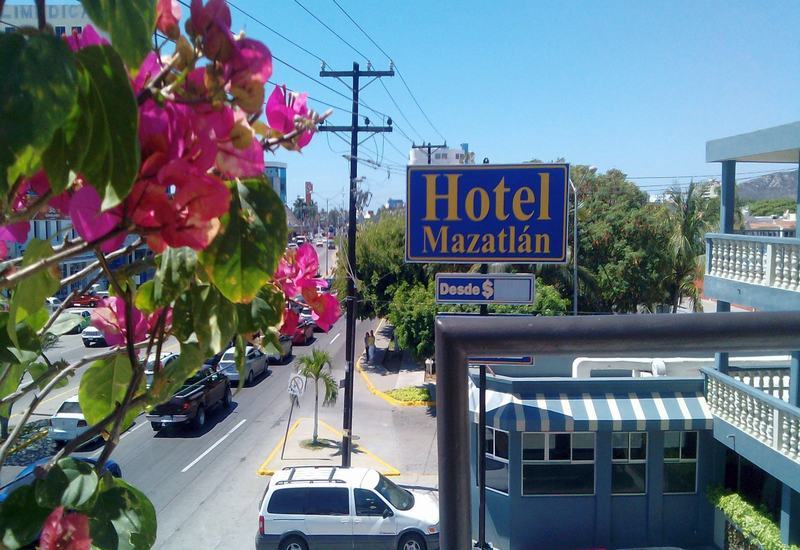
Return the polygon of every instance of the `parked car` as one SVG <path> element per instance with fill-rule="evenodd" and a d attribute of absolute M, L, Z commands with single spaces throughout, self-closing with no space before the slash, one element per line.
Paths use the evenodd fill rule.
<path fill-rule="evenodd" d="M 50 418 L 48 432 L 50 438 L 58 445 L 62 445 L 80 435 L 89 428 L 83 413 L 77 395 L 65 400 L 54 415 Z"/>
<path fill-rule="evenodd" d="M 328 239 L 327 242 L 327 248 L 330 249 L 336 249 L 335 241 L 332 239 Z"/>
<path fill-rule="evenodd" d="M 99 291 L 90 291 L 90 292 L 73 297 L 70 305 L 73 307 L 95 307 L 103 298 L 108 296 L 108 293 L 104 291 L 101 295 Z"/>
<path fill-rule="evenodd" d="M 289 361 L 292 357 L 293 347 L 292 338 L 282 334 L 279 339 L 280 349 L 276 348 L 272 343 L 267 344 L 266 349 L 267 361 L 283 364 Z"/>
<path fill-rule="evenodd" d="M 294 240 L 295 244 L 299 246 L 307 242 L 307 238 L 304 236 L 298 236 L 294 238 Z"/>
<path fill-rule="evenodd" d="M 315 324 L 310 321 L 301 321 L 298 325 L 292 338 L 292 343 L 295 345 L 307 345 L 314 337 L 314 330 Z"/>
<path fill-rule="evenodd" d="M 56 297 L 48 297 L 46 300 L 46 306 L 49 313 L 53 313 L 60 307 L 62 303 L 60 299 Z"/>
<path fill-rule="evenodd" d="M 250 386 L 256 377 L 269 372 L 267 364 L 267 355 L 256 348 L 248 345 L 245 350 L 245 361 L 246 365 L 245 374 L 245 385 Z M 219 369 L 230 381 L 232 385 L 234 384 L 238 385 L 240 380 L 235 360 L 235 347 L 230 347 L 223 355 L 219 363 Z"/>
<path fill-rule="evenodd" d="M 152 354 L 147 359 L 145 366 L 146 387 L 149 388 L 152 384 L 155 375 L 157 364 L 157 358 L 156 354 Z M 173 362 L 177 360 L 180 356 L 178 353 L 166 353 L 161 355 L 160 360 L 161 367 L 162 369 L 168 366 Z"/>
<path fill-rule="evenodd" d="M 0 487 L 0 503 L 4 502 L 10 493 L 19 487 L 33 484 L 36 479 L 35 474 L 36 467 L 46 464 L 52 458 L 48 456 L 35 461 L 24 468 L 17 475 L 12 481 Z M 113 459 L 108 459 L 104 464 L 102 473 L 109 472 L 113 477 L 122 478 L 122 472 L 120 466 Z M 72 458 L 88 463 L 96 466 L 97 460 L 93 458 L 83 457 L 72 455 Z"/>
<path fill-rule="evenodd" d="M 87 309 L 67 309 L 65 313 L 75 315 L 82 317 L 80 324 L 74 326 L 67 334 L 80 334 L 89 324 L 91 320 L 91 311 Z"/>
<path fill-rule="evenodd" d="M 84 328 L 81 334 L 82 340 L 85 347 L 91 347 L 96 345 L 101 346 L 106 346 L 108 345 L 101 331 L 93 326 L 89 325 Z"/>
<path fill-rule="evenodd" d="M 297 243 L 291 242 L 287 244 L 287 249 L 295 249 L 295 251 L 298 247 Z"/>
<path fill-rule="evenodd" d="M 231 386 L 228 378 L 216 369 L 205 365 L 199 369 L 197 373 L 185 381 L 181 387 L 169 401 L 154 408 L 146 417 L 154 431 L 158 431 L 167 425 L 178 424 L 191 424 L 193 428 L 200 429 L 206 424 L 206 411 L 218 405 L 225 409 L 229 408 L 231 403 Z"/>
<path fill-rule="evenodd" d="M 325 239 L 321 238 L 317 238 L 315 241 L 316 248 L 317 247 L 321 247 L 325 246 L 326 242 Z"/>
<path fill-rule="evenodd" d="M 327 541 L 336 540 L 342 547 L 401 550 L 435 550 L 439 548 L 439 521 L 438 498 L 434 493 L 412 492 L 400 487 L 373 469 L 308 466 L 284 468 L 273 475 L 260 505 L 259 528 L 255 542 L 256 549 L 303 550 L 320 547 Z"/>

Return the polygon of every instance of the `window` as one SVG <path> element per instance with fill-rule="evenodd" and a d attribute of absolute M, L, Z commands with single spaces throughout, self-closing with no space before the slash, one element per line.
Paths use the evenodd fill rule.
<path fill-rule="evenodd" d="M 305 511 L 306 515 L 324 515 L 345 516 L 349 515 L 349 497 L 347 488 L 330 488 L 320 487 L 308 489 L 308 494 L 305 507 Z"/>
<path fill-rule="evenodd" d="M 664 493 L 696 493 L 696 478 L 698 447 L 698 434 L 695 430 L 690 432 L 665 432 L 664 441 Z"/>
<path fill-rule="evenodd" d="M 508 433 L 491 427 L 487 427 L 485 435 L 486 439 L 486 487 L 508 495 Z"/>
<path fill-rule="evenodd" d="M 595 433 L 523 433 L 522 438 L 522 495 L 588 495 L 594 493 Z"/>
<path fill-rule="evenodd" d="M 354 491 L 354 496 L 356 512 L 356 515 L 361 516 L 383 516 L 384 512 L 388 509 L 385 503 L 372 491 L 365 489 L 360 489 L 356 488 Z"/>
<path fill-rule="evenodd" d="M 612 494 L 646 494 L 647 434 L 640 432 L 617 432 L 612 434 Z"/>
<path fill-rule="evenodd" d="M 55 30 L 56 35 L 60 37 L 61 36 L 66 34 L 66 27 L 64 26 L 57 26 L 56 25 Z"/>
<path fill-rule="evenodd" d="M 81 34 L 82 30 L 82 27 L 80 26 L 73 26 L 71 27 L 71 31 L 73 34 L 78 33 L 76 34 Z"/>
<path fill-rule="evenodd" d="M 273 493 L 268 506 L 268 513 L 273 514 L 295 514 L 300 515 L 304 514 L 306 497 L 307 490 L 302 488 L 279 489 Z"/>

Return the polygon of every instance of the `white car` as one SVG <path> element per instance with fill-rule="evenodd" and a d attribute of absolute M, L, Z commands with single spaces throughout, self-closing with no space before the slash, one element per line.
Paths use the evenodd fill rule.
<path fill-rule="evenodd" d="M 267 355 L 256 348 L 248 345 L 245 352 L 245 360 L 246 364 L 245 375 L 245 385 L 250 387 L 256 377 L 269 372 L 267 362 Z M 232 386 L 238 385 L 240 379 L 235 360 L 235 348 L 231 346 L 223 355 L 219 363 L 219 371 L 223 373 L 230 381 Z"/>
<path fill-rule="evenodd" d="M 90 324 L 82 331 L 81 336 L 84 346 L 89 347 L 97 345 L 100 346 L 108 346 L 103 334 L 100 330 Z"/>
<path fill-rule="evenodd" d="M 58 444 L 62 444 L 73 439 L 81 434 L 89 428 L 79 403 L 78 396 L 66 399 L 56 413 L 50 418 L 48 431 L 50 438 Z"/>
<path fill-rule="evenodd" d="M 146 387 L 150 388 L 154 379 L 156 367 L 156 354 L 152 353 L 147 359 L 145 367 Z M 177 353 L 162 353 L 160 359 L 161 369 L 165 368 L 181 356 Z"/>
<path fill-rule="evenodd" d="M 49 313 L 53 313 L 60 307 L 62 303 L 60 299 L 56 297 L 48 297 L 46 300 L 46 306 Z"/>
<path fill-rule="evenodd" d="M 272 476 L 260 506 L 259 519 L 259 530 L 256 536 L 256 549 L 303 550 L 321 547 L 327 541 L 335 540 L 341 545 L 337 547 L 403 550 L 435 550 L 439 548 L 439 513 L 438 494 L 434 492 L 412 492 L 400 487 L 373 469 L 306 466 L 284 468 Z"/>

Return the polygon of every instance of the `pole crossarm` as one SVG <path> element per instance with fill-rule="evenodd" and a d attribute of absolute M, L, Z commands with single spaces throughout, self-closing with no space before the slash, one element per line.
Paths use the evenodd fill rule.
<path fill-rule="evenodd" d="M 324 70 L 320 71 L 320 77 L 353 77 L 357 76 L 362 77 L 391 77 L 395 76 L 394 70 L 387 70 L 383 71 L 377 70 L 360 70 L 357 69 L 349 71 L 336 71 Z"/>
<path fill-rule="evenodd" d="M 359 132 L 384 133 L 393 131 L 391 126 L 356 126 L 354 131 Z M 320 126 L 316 131 L 323 132 L 349 132 L 353 131 L 353 126 Z"/>

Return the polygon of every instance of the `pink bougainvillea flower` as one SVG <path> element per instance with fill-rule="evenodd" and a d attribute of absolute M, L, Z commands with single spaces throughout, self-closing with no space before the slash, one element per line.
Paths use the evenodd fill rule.
<path fill-rule="evenodd" d="M 49 180 L 44 170 L 41 170 L 28 179 L 24 180 L 12 202 L 12 209 L 15 211 L 20 211 L 28 207 L 36 198 L 41 197 L 50 192 L 51 188 Z M 70 190 L 66 190 L 60 194 L 53 197 L 49 200 L 48 205 L 52 208 L 59 210 L 63 215 L 68 215 L 71 196 Z M 79 181 L 77 185 L 81 185 Z"/>
<path fill-rule="evenodd" d="M 107 235 L 111 232 L 119 228 L 123 220 L 123 209 L 121 205 L 106 211 L 101 211 L 102 199 L 96 190 L 90 185 L 84 185 L 72 197 L 69 208 L 69 215 L 78 234 L 87 241 L 94 241 Z M 102 251 L 108 253 L 114 251 L 122 245 L 126 236 L 124 232 L 120 232 L 119 234 L 104 241 L 100 246 Z"/>
<path fill-rule="evenodd" d="M 7 245 L 5 241 L 0 240 L 0 260 L 5 260 L 8 254 L 8 249 Z"/>
<path fill-rule="evenodd" d="M 299 322 L 299 313 L 288 306 L 284 311 L 283 319 L 283 323 L 280 329 L 280 333 L 284 335 L 293 336 L 297 329 Z"/>
<path fill-rule="evenodd" d="M 38 547 L 42 550 L 90 550 L 91 542 L 88 516 L 77 512 L 64 513 L 64 506 L 59 506 L 50 513 L 43 524 Z"/>
<path fill-rule="evenodd" d="M 202 250 L 213 240 L 220 228 L 219 217 L 228 211 L 230 200 L 230 191 L 218 177 L 204 172 L 184 160 L 173 160 L 161 168 L 155 177 L 137 182 L 125 203 L 133 223 L 143 228 L 158 230 L 147 235 L 147 243 L 155 252 L 161 252 L 168 246 L 188 246 L 196 250 Z"/>
<path fill-rule="evenodd" d="M 243 38 L 235 42 L 235 51 L 230 61 L 226 64 L 225 69 L 227 78 L 230 82 L 230 92 L 234 99 L 236 104 L 249 113 L 259 113 L 264 101 L 264 86 L 272 73 L 272 57 L 268 48 L 261 42 L 247 38 Z"/>
<path fill-rule="evenodd" d="M 151 52 L 146 55 L 136 74 L 136 76 L 131 82 L 134 92 L 138 95 L 144 88 L 155 76 L 159 74 L 163 67 L 161 63 L 159 55 L 155 52 Z"/>
<path fill-rule="evenodd" d="M 150 334 L 155 330 L 159 319 L 164 309 L 165 308 L 159 308 L 146 317 L 147 333 Z M 170 331 L 172 326 L 173 312 L 172 308 L 167 308 L 164 321 L 164 329 L 167 334 Z"/>
<path fill-rule="evenodd" d="M 179 23 L 181 15 L 181 10 L 177 0 L 158 0 L 156 6 L 157 18 L 156 25 L 158 29 L 171 39 L 177 40 L 180 35 Z"/>
<path fill-rule="evenodd" d="M 318 293 L 315 288 L 306 287 L 302 289 L 302 294 L 307 304 L 312 308 L 312 318 L 315 322 L 323 331 L 327 332 L 330 328 L 341 316 L 341 309 L 338 299 L 334 295 L 327 293 Z"/>
<path fill-rule="evenodd" d="M 280 284 L 286 297 L 293 298 L 300 294 L 303 288 L 314 288 L 318 285 L 325 285 L 325 280 L 315 278 L 319 269 L 319 260 L 314 246 L 306 243 L 297 248 L 287 250 L 280 262 L 273 279 Z"/>
<path fill-rule="evenodd" d="M 7 242 L 14 242 L 21 243 L 25 242 L 30 229 L 30 225 L 29 222 L 24 221 L 16 223 L 0 226 L 0 260 L 5 259 L 8 253 L 8 249 Z"/>
<path fill-rule="evenodd" d="M 264 171 L 264 152 L 263 147 L 247 121 L 244 111 L 236 110 L 235 115 L 236 121 L 228 137 L 218 142 L 218 150 L 216 160 L 216 165 L 224 177 L 231 179 L 237 177 L 241 178 L 258 176 Z"/>
<path fill-rule="evenodd" d="M 91 322 L 93 326 L 102 332 L 107 343 L 112 346 L 125 344 L 128 333 L 125 315 L 127 304 L 121 297 L 109 297 L 101 300 L 98 305 L 91 313 Z M 140 342 L 147 338 L 148 325 L 145 316 L 136 308 L 132 307 L 133 331 L 133 342 Z"/>
<path fill-rule="evenodd" d="M 269 97 L 265 110 L 268 122 L 271 128 L 283 134 L 287 134 L 295 129 L 295 117 L 308 118 L 309 114 L 307 103 L 307 94 L 303 93 L 287 92 L 285 86 L 277 86 Z M 314 134 L 310 129 L 301 133 L 296 140 L 297 149 L 304 148 L 311 140 Z"/>
<path fill-rule="evenodd" d="M 191 30 L 196 35 L 202 37 L 202 45 L 203 53 L 210 59 L 223 62 L 227 62 L 233 54 L 235 47 L 233 37 L 230 30 L 231 24 L 231 17 L 230 10 L 225 0 L 210 0 L 204 6 L 202 0 L 192 0 L 191 7 Z"/>
<path fill-rule="evenodd" d="M 86 25 L 81 32 L 73 31 L 71 35 L 63 35 L 63 39 L 67 42 L 72 51 L 76 51 L 90 46 L 103 45 L 109 45 L 109 42 L 104 38 L 99 35 L 92 25 Z"/>

